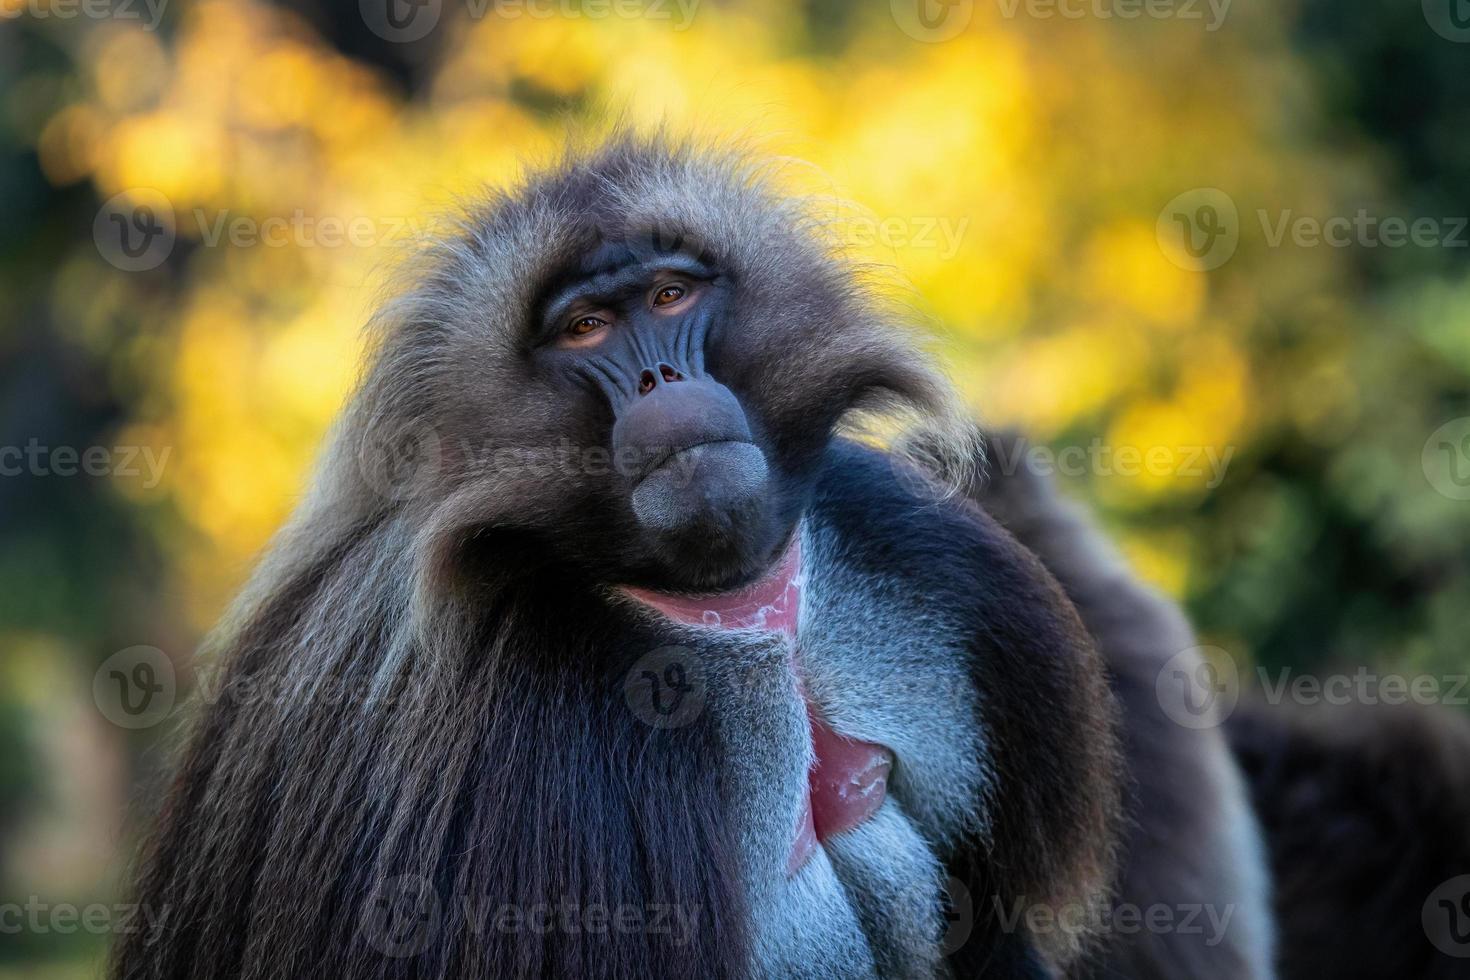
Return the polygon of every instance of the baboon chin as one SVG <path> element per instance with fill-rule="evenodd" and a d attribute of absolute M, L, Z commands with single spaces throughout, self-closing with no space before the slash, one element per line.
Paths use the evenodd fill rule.
<path fill-rule="evenodd" d="M 625 136 L 536 173 L 463 217 L 461 234 L 426 248 L 374 325 L 369 369 L 326 446 L 311 490 L 207 645 L 223 693 L 201 705 L 137 873 L 135 900 L 168 915 L 162 936 L 121 936 L 111 965 L 114 978 L 577 978 L 1270 977 L 1274 969 L 1270 877 L 1252 806 L 1222 733 L 1171 728 L 1153 699 L 1153 674 L 1193 642 L 1180 615 L 1106 561 L 1092 529 L 1025 474 L 981 480 L 980 439 L 901 312 L 825 239 L 810 203 L 782 194 L 765 166 L 735 153 Z M 1227 934 L 1102 934 L 1110 906 L 1232 909 Z M 890 449 L 852 435 L 866 417 L 887 412 L 917 425 Z M 374 453 L 406 438 L 420 449 L 405 480 Z"/>

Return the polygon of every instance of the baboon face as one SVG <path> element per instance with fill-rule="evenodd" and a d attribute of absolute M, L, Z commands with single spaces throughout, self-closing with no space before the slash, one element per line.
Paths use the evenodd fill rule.
<path fill-rule="evenodd" d="M 632 534 L 673 580 L 722 582 L 762 568 L 791 531 L 795 476 L 772 464 L 777 452 L 753 400 L 732 386 L 736 377 L 728 342 L 738 328 L 732 277 L 713 259 L 675 248 L 659 249 L 650 242 L 605 242 L 585 253 L 545 297 L 534 320 L 533 356 L 539 367 L 569 387 L 578 386 L 597 403 L 599 442 L 607 447 L 611 461 L 607 490 L 632 517 Z"/>
<path fill-rule="evenodd" d="M 689 591 L 725 590 L 759 577 L 782 553 L 801 515 L 826 445 L 851 409 L 891 400 L 932 410 L 948 391 L 858 284 L 851 268 L 822 245 L 803 203 L 772 193 L 735 166 L 664 151 L 625 147 L 573 165 L 522 193 L 501 198 L 469 224 L 473 232 L 444 246 L 408 313 L 427 324 L 382 361 L 421 383 L 421 391 L 395 384 L 395 392 L 445 436 L 445 476 L 483 479 L 496 502 L 483 525 L 530 535 L 539 553 L 582 569 L 600 582 Z"/>

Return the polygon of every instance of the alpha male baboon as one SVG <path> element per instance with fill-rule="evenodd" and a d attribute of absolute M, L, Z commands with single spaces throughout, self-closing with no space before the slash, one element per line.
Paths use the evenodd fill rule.
<path fill-rule="evenodd" d="M 1239 778 L 1218 730 L 1163 732 L 1138 692 L 1164 659 L 1192 644 L 1180 618 L 1117 572 L 1070 560 L 1091 534 L 1059 511 L 1027 516 L 1025 482 L 981 478 L 972 428 L 896 313 L 818 233 L 820 223 L 741 155 L 625 137 L 538 174 L 469 214 L 460 233 L 428 249 L 380 320 L 364 380 L 333 434 L 310 492 L 211 641 L 223 692 L 200 712 L 138 873 L 137 900 L 169 911 L 162 939 L 124 938 L 114 956 L 115 977 L 863 977 L 1108 975 L 1262 977 L 1271 971 L 1265 861 Z M 1115 901 L 1231 908 L 1222 936 L 1094 936 Z M 875 448 L 856 421 L 899 409 L 924 432 L 905 454 Z M 1052 572 L 985 510 L 991 505 L 1053 567 Z M 239 696 L 242 679 L 270 696 Z"/>

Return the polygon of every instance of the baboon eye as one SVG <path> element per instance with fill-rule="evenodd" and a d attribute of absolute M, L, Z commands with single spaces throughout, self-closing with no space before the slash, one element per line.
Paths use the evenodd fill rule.
<path fill-rule="evenodd" d="M 677 302 L 687 294 L 687 290 L 682 285 L 670 284 L 662 287 L 656 292 L 652 302 L 655 307 L 664 306 Z"/>
<path fill-rule="evenodd" d="M 589 315 L 577 318 L 570 323 L 567 329 L 567 333 L 574 337 L 584 337 L 606 326 L 606 321 L 598 317 Z"/>

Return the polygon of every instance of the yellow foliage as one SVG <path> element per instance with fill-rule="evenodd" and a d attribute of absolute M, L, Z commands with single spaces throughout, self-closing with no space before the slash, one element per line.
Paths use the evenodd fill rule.
<path fill-rule="evenodd" d="M 1161 24 L 1149 73 L 1138 72 L 1138 43 L 1114 20 L 1036 24 L 975 4 L 973 23 L 951 41 L 923 44 L 902 34 L 883 4 L 853 12 L 848 40 L 828 52 L 803 51 L 800 9 L 774 0 L 700 5 L 687 25 L 648 17 L 502 16 L 457 19 L 422 98 L 405 101 L 387 80 L 331 50 L 294 13 L 262 3 L 206 0 L 184 7 L 171 37 L 114 23 L 87 50 L 91 95 L 57 111 L 37 137 L 43 171 L 58 185 L 92 176 L 101 197 L 151 187 L 171 201 L 178 238 L 189 246 L 187 297 L 153 349 L 167 397 L 141 411 L 176 451 L 164 486 L 196 534 L 178 546 L 203 621 L 210 618 L 297 496 L 316 442 L 349 389 L 358 364 L 358 334 L 394 254 L 444 211 L 556 151 L 572 124 L 610 119 L 749 141 L 761 152 L 810 160 L 817 168 L 790 167 L 793 185 L 830 201 L 838 243 L 911 287 L 916 318 L 939 324 L 942 348 L 965 395 L 989 420 L 1025 425 L 1037 439 L 1090 428 L 1114 446 L 1157 447 L 1173 461 L 1192 446 L 1229 447 L 1251 426 L 1253 372 L 1244 353 L 1258 300 L 1251 292 L 1215 293 L 1218 279 L 1172 264 L 1154 238 L 1163 202 L 1224 172 L 1309 200 L 1316 180 L 1309 158 L 1265 159 L 1252 137 L 1280 125 L 1270 100 L 1183 98 L 1209 62 L 1211 83 L 1224 89 L 1253 71 L 1292 84 L 1270 12 L 1234 10 L 1231 35 L 1204 36 L 1196 23 Z M 1171 495 L 1194 500 L 1209 487 L 1161 467 L 1097 480 L 1103 501 L 1122 507 Z M 1181 589 L 1188 560 L 1178 542 L 1130 545 L 1155 582 Z M 1345 379 L 1325 379 L 1322 402 L 1296 408 L 1303 425 L 1321 427 Z M 329 220 L 363 233 L 330 242 Z M 1329 256 L 1312 257 L 1317 282 L 1332 274 Z"/>

